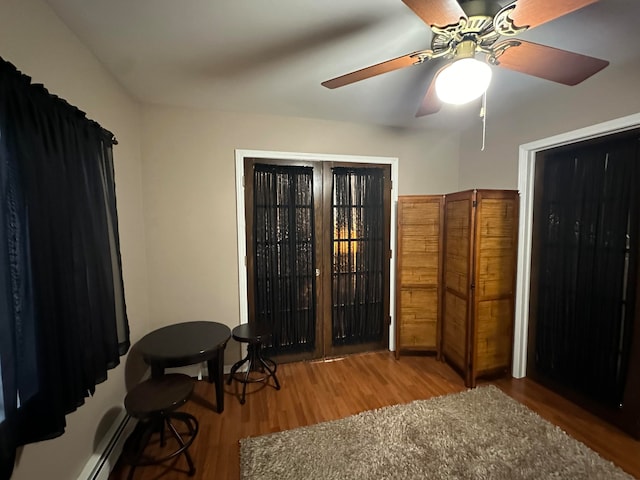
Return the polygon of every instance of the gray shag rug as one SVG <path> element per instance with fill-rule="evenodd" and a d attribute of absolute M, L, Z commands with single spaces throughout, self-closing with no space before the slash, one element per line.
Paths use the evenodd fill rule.
<path fill-rule="evenodd" d="M 347 418 L 241 440 L 240 445 L 241 480 L 310 480 L 455 479 L 559 479 L 612 480 L 633 478 L 614 465 L 493 386 L 485 386 L 460 393 L 367 411 Z"/>

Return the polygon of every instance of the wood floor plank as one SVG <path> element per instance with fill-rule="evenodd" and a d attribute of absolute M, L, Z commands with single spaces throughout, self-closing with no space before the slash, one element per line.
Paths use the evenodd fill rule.
<path fill-rule="evenodd" d="M 341 418 L 367 410 L 466 390 L 463 381 L 450 367 L 430 356 L 402 356 L 398 361 L 390 351 L 350 356 L 326 362 L 304 362 L 279 365 L 277 373 L 282 387 L 280 392 L 271 387 L 249 385 L 245 405 L 240 405 L 238 398 L 239 388 L 235 382 L 230 386 L 225 385 L 225 411 L 221 414 L 215 413 L 213 385 L 203 381 L 196 383 L 194 397 L 182 409 L 196 416 L 200 424 L 200 431 L 190 450 L 196 466 L 195 479 L 239 480 L 239 439 Z M 531 380 L 506 378 L 478 384 L 493 383 L 515 399 L 526 405 L 635 477 L 640 479 L 640 442 Z M 150 480 L 186 478 L 187 465 L 180 456 L 164 465 L 139 467 L 133 477 L 137 480 Z M 119 463 L 109 477 L 110 480 L 125 480 L 129 467 Z"/>

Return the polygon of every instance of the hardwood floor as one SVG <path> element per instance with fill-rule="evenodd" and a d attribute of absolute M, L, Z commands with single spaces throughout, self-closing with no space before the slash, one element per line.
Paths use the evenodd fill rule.
<path fill-rule="evenodd" d="M 254 385 L 243 406 L 239 404 L 237 382 L 225 387 L 225 411 L 218 415 L 213 404 L 215 398 L 213 385 L 206 382 L 197 382 L 194 396 L 182 409 L 198 417 L 200 430 L 190 450 L 196 466 L 196 477 L 186 477 L 187 466 L 183 455 L 162 465 L 139 467 L 135 472 L 134 479 L 140 480 L 184 478 L 239 480 L 239 439 L 345 417 L 362 411 L 465 390 L 462 379 L 447 365 L 429 356 L 403 356 L 397 361 L 389 351 L 351 356 L 327 362 L 305 362 L 280 365 L 277 372 L 282 388 L 279 392 L 273 388 Z M 480 384 L 492 383 L 551 422 L 558 425 L 570 434 L 635 477 L 640 478 L 640 442 L 580 408 L 530 380 L 506 378 Z M 110 480 L 121 480 L 127 477 L 129 467 L 118 464 L 110 476 Z"/>

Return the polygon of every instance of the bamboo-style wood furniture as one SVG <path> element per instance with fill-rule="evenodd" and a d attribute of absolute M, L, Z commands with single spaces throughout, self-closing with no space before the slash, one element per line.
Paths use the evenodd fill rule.
<path fill-rule="evenodd" d="M 517 191 L 497 190 L 471 190 L 445 196 L 444 221 L 444 263 L 443 282 L 441 352 L 444 359 L 463 375 L 466 387 L 474 387 L 478 377 L 508 372 L 511 364 L 514 314 L 519 199 Z"/>
<path fill-rule="evenodd" d="M 442 228 L 444 197 L 440 195 L 424 195 L 422 196 L 402 196 L 398 198 L 397 217 L 397 246 L 396 311 L 396 359 L 403 351 L 420 352 L 436 352 L 438 347 L 438 332 L 440 313 L 442 258 Z"/>

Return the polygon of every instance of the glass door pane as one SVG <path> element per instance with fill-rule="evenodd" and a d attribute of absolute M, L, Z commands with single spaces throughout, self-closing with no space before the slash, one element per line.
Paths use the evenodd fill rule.
<path fill-rule="evenodd" d="M 389 246 L 387 234 L 389 220 L 385 215 L 385 168 L 375 168 L 332 167 L 331 220 L 331 329 L 331 340 L 330 351 L 334 354 L 361 350 L 360 346 L 368 349 L 385 348 L 388 336 L 388 280 Z"/>
<path fill-rule="evenodd" d="M 255 321 L 272 325 L 273 331 L 271 342 L 267 347 L 267 354 L 287 354 L 314 351 L 316 344 L 314 221 L 313 168 L 256 164 L 254 169 L 253 184 L 254 199 L 253 208 L 253 225 Z"/>

